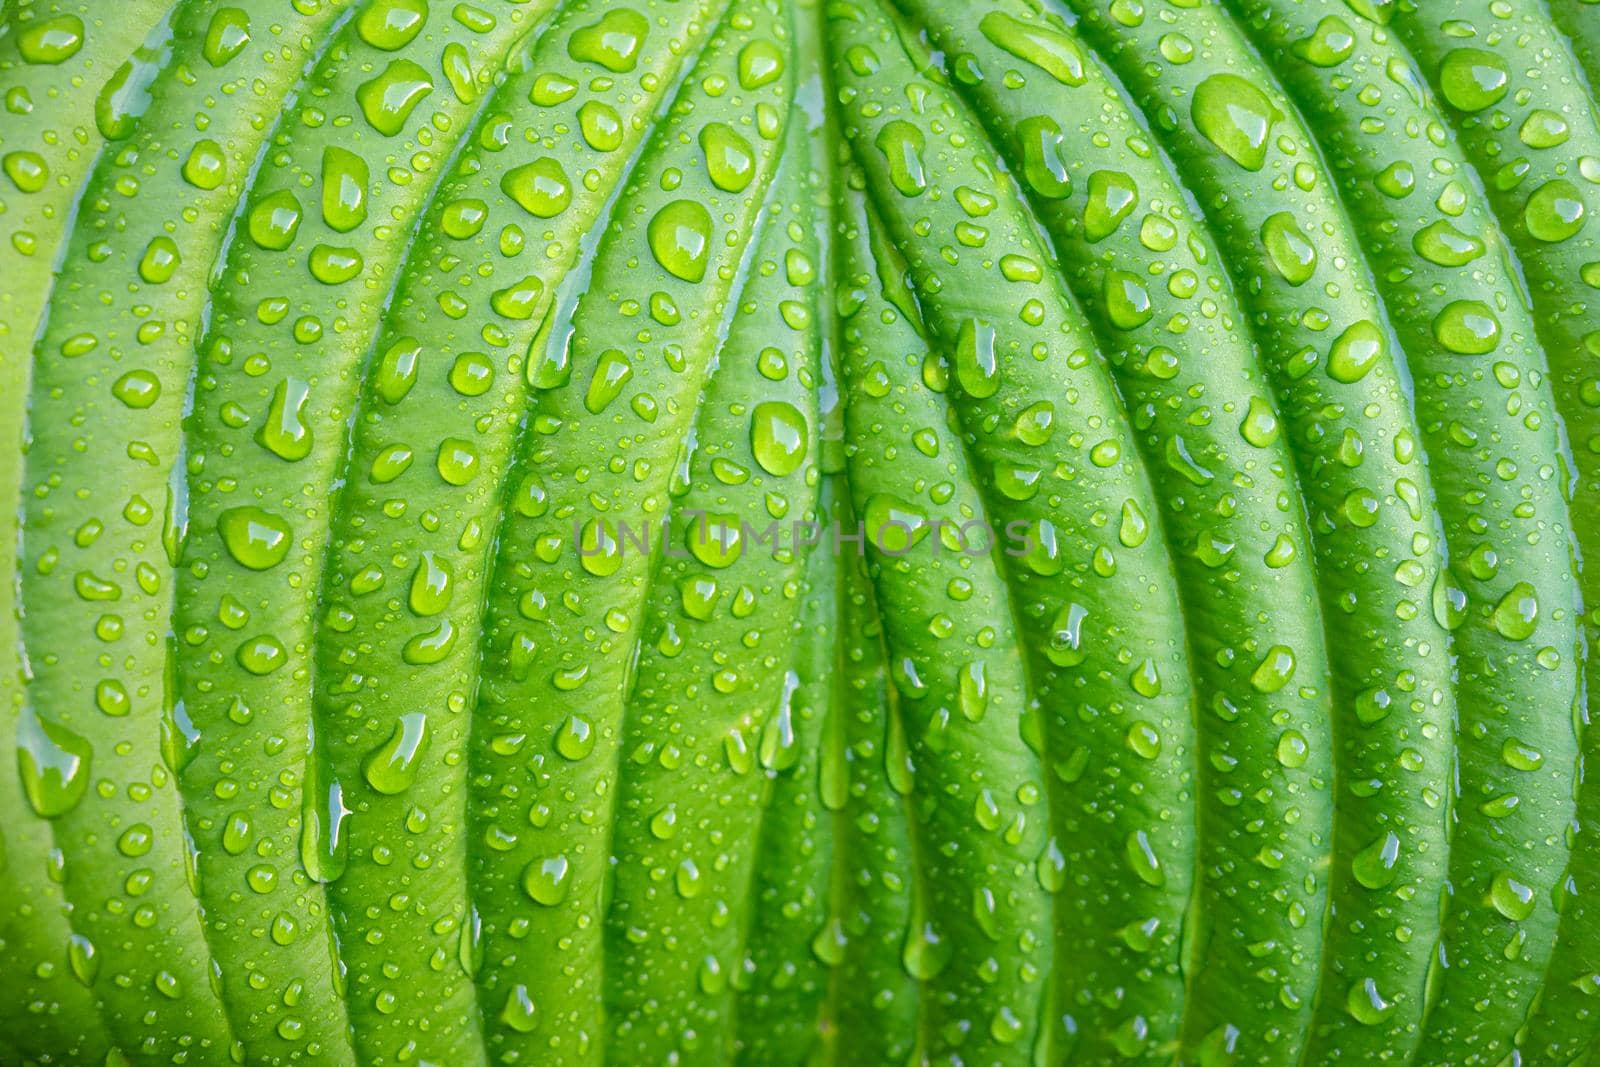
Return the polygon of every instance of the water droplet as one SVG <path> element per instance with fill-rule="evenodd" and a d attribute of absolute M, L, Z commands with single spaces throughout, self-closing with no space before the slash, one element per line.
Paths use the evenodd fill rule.
<path fill-rule="evenodd" d="M 1359 883 L 1369 889 L 1381 889 L 1392 883 L 1397 874 L 1397 865 L 1400 852 L 1400 838 L 1391 830 L 1359 850 L 1352 859 L 1352 873 Z"/>
<path fill-rule="evenodd" d="M 558 855 L 530 861 L 523 871 L 522 884 L 528 896 L 536 903 L 546 906 L 557 906 L 564 900 L 570 887 L 570 865 L 565 855 Z"/>
<path fill-rule="evenodd" d="M 1392 1012 L 1394 1005 L 1383 998 L 1374 979 L 1368 977 L 1351 985 L 1347 992 L 1345 1006 L 1351 1016 L 1364 1025 L 1377 1025 L 1383 1022 Z"/>
<path fill-rule="evenodd" d="M 1159 756 L 1161 749 L 1161 736 L 1153 725 L 1141 720 L 1130 726 L 1127 736 L 1127 743 L 1129 748 L 1144 759 L 1153 760 Z"/>
<path fill-rule="evenodd" d="M 1520 796 L 1514 793 L 1505 793 L 1487 800 L 1479 805 L 1480 812 L 1488 818 L 1504 818 L 1512 814 L 1521 805 Z"/>
<path fill-rule="evenodd" d="M 1337 66 L 1352 54 L 1356 43 L 1353 31 L 1347 23 L 1337 16 L 1330 15 L 1323 18 L 1312 33 L 1292 46 L 1293 55 L 1315 66 L 1325 68 Z"/>
<path fill-rule="evenodd" d="M 1309 744 L 1305 737 L 1298 730 L 1288 729 L 1281 734 L 1276 749 L 1276 757 L 1282 766 L 1292 769 L 1303 767 L 1309 756 Z"/>
<path fill-rule="evenodd" d="M 1086 80 L 1084 56 L 1077 44 L 1068 36 L 1041 22 L 1025 22 L 999 11 L 985 14 L 979 29 L 990 42 L 1020 59 L 1036 66 L 1064 85 L 1081 86 Z"/>
<path fill-rule="evenodd" d="M 81 19 L 75 14 L 63 14 L 26 23 L 17 34 L 17 50 L 26 63 L 37 65 L 57 65 L 76 55 L 83 46 L 85 39 L 85 28 Z"/>
<path fill-rule="evenodd" d="M 632 364 L 620 349 L 607 349 L 598 359 L 585 398 L 585 406 L 591 413 L 600 414 L 619 396 L 633 374 Z"/>
<path fill-rule="evenodd" d="M 1017 133 L 1022 153 L 1022 175 L 1029 188 L 1038 195 L 1050 199 L 1063 199 L 1071 194 L 1072 189 L 1067 162 L 1063 155 L 1065 138 L 1058 124 L 1049 116 L 1030 116 L 1017 125 Z"/>
<path fill-rule="evenodd" d="M 290 247 L 298 230 L 302 217 L 302 209 L 294 194 L 287 190 L 281 190 L 267 196 L 255 204 L 250 213 L 248 223 L 248 232 L 253 242 L 262 249 L 270 251 L 281 251 Z"/>
<path fill-rule="evenodd" d="M 1251 396 L 1247 412 L 1240 425 L 1241 436 L 1253 446 L 1261 448 L 1269 447 L 1278 439 L 1280 432 L 1280 423 L 1276 413 L 1267 400 L 1258 396 Z"/>
<path fill-rule="evenodd" d="M 117 850 L 129 858 L 139 858 L 148 854 L 154 843 L 154 833 L 152 827 L 145 823 L 135 823 L 127 828 L 118 838 Z"/>
<path fill-rule="evenodd" d="M 226 180 L 227 160 L 222 148 L 212 139 L 199 139 L 192 148 L 182 168 L 183 177 L 188 183 L 196 188 L 207 191 L 217 189 Z M 260 242 L 252 228 L 252 238 Z"/>
<path fill-rule="evenodd" d="M 1365 725 L 1372 725 L 1385 719 L 1393 708 L 1393 698 L 1387 690 L 1381 687 L 1371 687 L 1358 694 L 1355 703 L 1355 709 L 1358 721 Z"/>
<path fill-rule="evenodd" d="M 450 485 L 465 486 L 475 479 L 480 469 L 480 456 L 475 446 L 470 442 L 459 438 L 447 437 L 440 441 L 436 455 L 436 468 L 441 478 Z"/>
<path fill-rule="evenodd" d="M 100 958 L 97 948 L 90 939 L 83 935 L 75 933 L 69 936 L 68 945 L 68 955 L 69 965 L 75 978 L 86 987 L 92 987 L 96 981 L 100 972 Z M 112 1060 L 108 1057 L 105 1067 L 114 1067 Z M 118 1067 L 127 1067 L 127 1061 L 123 1061 Z"/>
<path fill-rule="evenodd" d="M 698 867 L 690 857 L 684 857 L 679 863 L 674 873 L 674 884 L 679 896 L 685 899 L 691 899 L 699 896 L 704 887 L 704 883 Z"/>
<path fill-rule="evenodd" d="M 157 401 L 161 392 L 160 380 L 153 372 L 143 369 L 138 369 L 127 372 L 112 385 L 112 392 L 115 397 L 130 409 L 141 410 L 148 409 Z"/>
<path fill-rule="evenodd" d="M 1264 165 L 1272 127 L 1283 115 L 1260 88 L 1239 76 L 1227 72 L 1210 76 L 1196 88 L 1191 109 L 1193 121 L 1200 132 L 1238 165 L 1252 171 L 1259 171 Z"/>
<path fill-rule="evenodd" d="M 743 548 L 741 523 L 738 516 L 700 512 L 691 521 L 686 532 L 687 546 L 695 558 L 707 566 L 718 569 L 730 566 L 740 558 Z"/>
<path fill-rule="evenodd" d="M 766 401 L 755 405 L 751 417 L 750 438 L 752 453 L 762 468 L 775 477 L 784 477 L 796 471 L 804 461 L 809 439 L 809 433 L 805 418 L 793 405 L 783 401 Z"/>
<path fill-rule="evenodd" d="M 902 953 L 902 964 L 910 976 L 921 981 L 928 981 L 938 976 L 949 962 L 952 950 L 929 921 L 914 921 L 906 937 Z"/>
<path fill-rule="evenodd" d="M 1489 903 L 1505 918 L 1514 921 L 1521 921 L 1531 917 L 1536 903 L 1536 893 L 1532 887 L 1518 880 L 1511 872 L 1502 870 L 1493 875 L 1489 891 Z"/>
<path fill-rule="evenodd" d="M 1524 221 L 1530 235 L 1544 243 L 1559 243 L 1573 236 L 1583 228 L 1586 212 L 1583 195 L 1573 183 L 1565 179 L 1558 178 L 1545 183 L 1530 196 L 1524 210 Z"/>
<path fill-rule="evenodd" d="M 615 73 L 626 73 L 634 69 L 649 28 L 646 18 L 630 8 L 616 8 L 609 11 L 596 23 L 577 29 L 568 40 L 568 52 L 571 58 L 582 63 L 595 63 Z"/>
<path fill-rule="evenodd" d="M 1269 649 L 1252 674 L 1250 680 L 1252 687 L 1263 693 L 1274 693 L 1282 689 L 1290 680 L 1296 668 L 1296 659 L 1292 650 L 1285 645 L 1275 645 Z"/>
<path fill-rule="evenodd" d="M 221 840 L 222 846 L 229 855 L 237 856 L 243 853 L 251 838 L 252 830 L 248 815 L 245 811 L 237 811 L 230 814 L 225 821 Z"/>
<path fill-rule="evenodd" d="M 1477 238 L 1462 232 L 1446 220 L 1439 219 L 1420 230 L 1414 235 L 1412 243 L 1415 251 L 1430 262 L 1443 266 L 1456 267 L 1463 266 L 1482 255 L 1486 249 L 1484 243 Z"/>
<path fill-rule="evenodd" d="M 280 641 L 272 635 L 262 634 L 248 639 L 241 643 L 236 653 L 236 660 L 246 671 L 258 676 L 264 676 L 272 673 L 281 668 L 287 661 L 287 653 Z"/>
<path fill-rule="evenodd" d="M 1515 769 L 1523 771 L 1534 771 L 1539 769 L 1544 761 L 1544 756 L 1537 748 L 1525 744 L 1514 738 L 1508 738 L 1503 744 L 1501 752 L 1503 762 Z"/>
<path fill-rule="evenodd" d="M 1103 296 L 1107 313 L 1113 325 L 1122 330 L 1131 330 L 1143 325 L 1151 319 L 1153 310 L 1150 294 L 1143 281 L 1134 273 L 1117 270 L 1107 270 L 1104 275 Z"/>
<path fill-rule="evenodd" d="M 390 405 L 398 404 L 409 392 L 415 384 L 422 352 L 421 344 L 413 338 L 400 338 L 388 348 L 380 360 L 374 380 L 375 388 L 379 396 Z"/>
<path fill-rule="evenodd" d="M 571 203 L 572 187 L 564 168 L 558 160 L 547 156 L 509 171 L 501 180 L 501 189 L 529 213 L 540 218 L 551 218 L 561 214 Z"/>
<path fill-rule="evenodd" d="M 364 261 L 359 251 L 352 247 L 318 244 L 313 248 L 309 261 L 309 268 L 312 274 L 319 282 L 329 285 L 339 285 L 354 279 L 361 271 Z"/>
<path fill-rule="evenodd" d="M 1433 320 L 1432 331 L 1437 341 L 1449 351 L 1460 354 L 1475 355 L 1492 352 L 1498 345 L 1501 337 L 1501 326 L 1496 316 L 1486 303 L 1474 300 L 1456 300 L 1446 305 Z"/>
<path fill-rule="evenodd" d="M 1519 130 L 1519 138 L 1527 146 L 1536 149 L 1546 149 L 1556 147 L 1566 142 L 1570 135 L 1570 128 L 1565 118 L 1553 111 L 1541 108 L 1537 108 L 1530 112 Z"/>
<path fill-rule="evenodd" d="M 397 795 L 403 793 L 413 784 L 428 741 L 427 717 L 423 712 L 410 712 L 400 716 L 393 726 L 391 734 L 387 740 L 367 754 L 362 763 L 363 774 L 367 782 L 376 792 L 386 795 Z"/>
<path fill-rule="evenodd" d="M 741 192 L 749 185 L 755 174 L 755 154 L 749 142 L 725 123 L 711 122 L 701 128 L 699 142 L 705 157 L 708 175 L 718 188 L 731 192 Z"/>
<path fill-rule="evenodd" d="M 602 518 L 590 518 L 581 529 L 578 548 L 580 561 L 584 570 L 597 577 L 607 577 L 613 574 L 620 568 L 623 558 L 623 552 L 616 529 L 610 521 Z"/>
<path fill-rule="evenodd" d="M 1019 414 L 1014 425 L 1014 430 L 1018 439 L 1024 444 L 1035 447 L 1045 444 L 1053 434 L 1055 414 L 1053 405 L 1049 400 L 1035 402 Z"/>
<path fill-rule="evenodd" d="M 879 131 L 874 143 L 883 154 L 888 164 L 890 183 L 905 197 L 917 197 L 927 189 L 927 179 L 922 154 L 926 145 L 922 129 L 906 120 L 895 119 L 885 124 Z"/>
<path fill-rule="evenodd" d="M 267 570 L 283 561 L 291 546 L 292 532 L 288 523 L 280 517 L 252 505 L 226 509 L 218 518 L 217 529 L 229 553 L 238 563 L 252 570 Z"/>
<path fill-rule="evenodd" d="M 1491 618 L 1495 630 L 1508 640 L 1521 641 L 1531 637 L 1537 628 L 1539 606 L 1535 589 L 1528 582 L 1518 582 L 1503 596 L 1494 609 Z"/>
<path fill-rule="evenodd" d="M 606 152 L 613 151 L 622 145 L 624 134 L 621 117 L 614 108 L 602 101 L 588 100 L 580 107 L 578 114 L 580 131 L 586 144 L 597 151 Z"/>
<path fill-rule="evenodd" d="M 18 773 L 30 806 L 42 818 L 55 818 L 72 810 L 82 798 L 89 784 L 89 772 L 93 750 L 88 740 L 66 727 L 41 718 L 26 707 L 18 720 L 16 742 Z"/>
<path fill-rule="evenodd" d="M 1509 88 L 1509 72 L 1504 59 L 1495 53 L 1476 48 L 1462 47 L 1451 50 L 1444 58 L 1440 66 L 1439 81 L 1441 93 L 1448 103 L 1461 111 L 1476 112 L 1488 108 L 1504 97 Z"/>
<path fill-rule="evenodd" d="M 1403 199 L 1415 190 L 1415 169 L 1406 161 L 1397 161 L 1384 169 L 1374 180 L 1375 186 L 1383 193 L 1392 199 Z"/>
<path fill-rule="evenodd" d="M 783 52 L 773 43 L 764 39 L 748 42 L 741 50 L 738 60 L 738 79 L 740 86 L 746 90 L 753 90 L 773 82 L 782 74 L 785 65 Z"/>
<path fill-rule="evenodd" d="M 423 550 L 413 575 L 409 595 L 409 607 L 419 617 L 429 617 L 441 613 L 448 606 L 452 591 L 452 567 L 448 559 L 432 551 Z"/>
<path fill-rule="evenodd" d="M 1088 196 L 1084 210 L 1084 226 L 1086 239 L 1093 243 L 1110 236 L 1133 211 L 1138 203 L 1138 190 L 1133 178 L 1122 172 L 1099 170 L 1090 175 Z"/>
<path fill-rule="evenodd" d="M 47 164 L 43 157 L 34 152 L 26 150 L 8 152 L 0 165 L 17 189 L 24 193 L 33 193 L 42 190 L 48 181 L 49 172 Z"/>
<path fill-rule="evenodd" d="M 171 279 L 181 262 L 178 246 L 172 238 L 162 235 L 152 239 L 146 249 L 138 268 L 138 272 L 143 280 L 151 284 L 163 284 Z"/>
<path fill-rule="evenodd" d="M 1261 239 L 1271 261 L 1280 274 L 1293 286 L 1299 286 L 1312 278 L 1316 271 L 1317 255 L 1315 247 L 1290 213 L 1280 211 L 1266 219 L 1261 228 Z"/>
<path fill-rule="evenodd" d="M 363 158 L 338 146 L 328 146 L 324 151 L 322 163 L 322 213 L 327 225 L 338 232 L 348 232 L 361 224 L 367 217 L 366 201 L 369 177 L 368 164 Z"/>
<path fill-rule="evenodd" d="M 863 519 L 866 533 L 870 542 L 882 552 L 889 555 L 903 555 L 926 537 L 930 529 L 926 513 L 917 507 L 889 494 L 879 493 L 869 496 Z"/>
<path fill-rule="evenodd" d="M 1059 610 L 1052 623 L 1046 654 L 1053 664 L 1064 667 L 1075 666 L 1083 662 L 1087 655 L 1087 650 L 1082 647 L 1083 623 L 1088 614 L 1088 609 L 1078 603 L 1070 603 Z"/>
<path fill-rule="evenodd" d="M 1159 887 L 1165 884 L 1165 875 L 1153 845 L 1145 831 L 1139 830 L 1128 835 L 1125 844 L 1126 857 L 1133 871 L 1142 881 L 1151 886 Z"/>
<path fill-rule="evenodd" d="M 357 32 L 363 40 L 373 47 L 386 51 L 397 51 L 411 42 L 421 30 L 426 21 L 429 9 L 426 0 L 376 0 L 362 12 L 356 23 Z"/>
<path fill-rule="evenodd" d="M 996 394 L 1000 384 L 996 344 L 996 331 L 992 325 L 980 319 L 968 318 L 963 321 L 958 332 L 954 356 L 957 381 L 965 392 L 975 399 L 983 399 Z"/>
<path fill-rule="evenodd" d="M 587 757 L 593 750 L 596 739 L 595 730 L 592 724 L 583 716 L 574 714 L 566 718 L 556 735 L 555 744 L 557 751 L 565 758 L 572 761 L 578 761 Z"/>
<path fill-rule="evenodd" d="M 203 54 L 209 64 L 215 68 L 220 68 L 239 55 L 251 40 L 249 15 L 238 7 L 224 7 L 215 11 L 208 26 L 203 47 Z"/>
<path fill-rule="evenodd" d="M 675 277 L 694 284 L 703 280 L 707 266 L 712 234 L 712 221 L 706 208 L 698 202 L 686 200 L 674 200 L 658 210 L 648 224 L 648 241 L 656 262 Z"/>
<path fill-rule="evenodd" d="M 399 59 L 390 63 L 383 73 L 357 87 L 356 96 L 364 116 L 373 129 L 387 137 L 401 133 L 414 108 L 433 91 L 432 78 L 426 70 L 408 59 Z"/>
<path fill-rule="evenodd" d="M 317 789 L 314 782 L 305 789 L 302 798 L 302 829 L 300 843 L 301 861 L 308 875 L 319 882 L 326 883 L 336 880 L 342 873 L 347 863 L 348 842 L 344 834 L 344 821 L 350 813 L 344 805 L 341 785 L 335 781 L 324 790 Z"/>
<path fill-rule="evenodd" d="M 309 455 L 312 447 L 312 433 L 303 416 L 304 409 L 310 397 L 310 384 L 296 378 L 287 378 L 279 383 L 274 391 L 267 415 L 254 438 L 258 443 L 284 460 L 297 461 Z"/>
<path fill-rule="evenodd" d="M 528 989 L 524 984 L 518 983 L 509 991 L 499 1016 L 500 1020 L 517 1033 L 532 1033 L 537 1027 L 536 1008 Z"/>
<path fill-rule="evenodd" d="M 1363 379 L 1385 354 L 1385 341 L 1383 333 L 1376 324 L 1369 320 L 1360 320 L 1349 327 L 1336 339 L 1330 350 L 1328 362 L 1328 374 L 1336 381 L 1349 384 Z"/>
<path fill-rule="evenodd" d="M 1125 547 L 1136 548 L 1144 543 L 1149 534 L 1149 522 L 1144 512 L 1136 501 L 1129 499 L 1123 503 L 1118 533 L 1119 542 Z"/>

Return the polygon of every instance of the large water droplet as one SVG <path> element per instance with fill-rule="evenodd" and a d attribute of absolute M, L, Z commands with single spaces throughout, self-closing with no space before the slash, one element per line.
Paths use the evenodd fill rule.
<path fill-rule="evenodd" d="M 787 476 L 799 468 L 805 458 L 810 433 L 805 418 L 793 405 L 783 401 L 765 401 L 756 405 L 752 412 L 750 434 L 752 454 L 763 469 L 777 477 Z"/>
<path fill-rule="evenodd" d="M 1261 228 L 1261 239 L 1271 261 L 1280 274 L 1293 286 L 1302 285 L 1316 273 L 1317 253 L 1315 247 L 1290 213 L 1279 212 L 1266 219 Z"/>
<path fill-rule="evenodd" d="M 1501 599 L 1493 610 L 1491 619 L 1496 631 L 1509 640 L 1520 641 L 1531 637 L 1537 627 L 1539 605 L 1535 589 L 1528 582 L 1517 582 Z"/>
<path fill-rule="evenodd" d="M 237 7 L 225 7 L 217 10 L 213 15 L 208 26 L 203 47 L 203 54 L 210 65 L 219 69 L 240 54 L 251 39 L 249 14 Z"/>
<path fill-rule="evenodd" d="M 568 40 L 568 52 L 571 58 L 580 62 L 595 63 L 615 73 L 625 73 L 634 70 L 650 25 L 644 16 L 629 8 L 616 8 L 609 11 L 596 23 L 577 29 Z"/>
<path fill-rule="evenodd" d="M 570 181 L 561 163 L 554 158 L 546 156 L 510 171 L 502 178 L 501 189 L 525 210 L 538 218 L 552 218 L 562 213 L 571 202 L 572 190 Z"/>
<path fill-rule="evenodd" d="M 373 129 L 386 136 L 393 136 L 401 132 L 415 107 L 433 91 L 433 80 L 427 71 L 407 58 L 393 61 L 381 74 L 357 87 L 356 96 L 364 116 Z"/>
<path fill-rule="evenodd" d="M 1385 338 L 1379 327 L 1369 320 L 1360 320 L 1349 327 L 1335 340 L 1329 352 L 1328 373 L 1336 381 L 1348 384 L 1361 380 L 1377 365 L 1385 352 Z"/>
<path fill-rule="evenodd" d="M 248 221 L 248 231 L 252 241 L 262 249 L 270 251 L 283 251 L 292 244 L 302 218 L 302 208 L 291 191 L 281 190 L 265 197 L 256 203 L 251 210 Z"/>
<path fill-rule="evenodd" d="M 361 224 L 367 216 L 366 202 L 370 169 L 365 159 L 339 146 L 328 146 L 324 152 L 322 163 L 322 213 L 327 225 L 338 232 L 348 232 Z"/>
<path fill-rule="evenodd" d="M 1559 243 L 1573 236 L 1582 229 L 1587 212 L 1583 195 L 1573 183 L 1565 179 L 1558 178 L 1545 183 L 1531 195 L 1524 209 L 1524 221 L 1531 236 L 1545 243 Z"/>
<path fill-rule="evenodd" d="M 731 192 L 741 192 L 749 185 L 755 174 L 755 154 L 749 142 L 725 123 L 711 122 L 701 128 L 699 142 L 705 157 L 708 175 L 718 188 Z"/>
<path fill-rule="evenodd" d="M 18 51 L 26 63 L 36 65 L 58 65 L 77 54 L 85 42 L 85 26 L 76 14 L 62 14 L 25 23 L 17 34 Z"/>
<path fill-rule="evenodd" d="M 738 60 L 738 79 L 740 86 L 746 90 L 752 90 L 771 83 L 781 76 L 785 65 L 783 52 L 773 42 L 763 39 L 748 42 L 741 50 Z"/>
<path fill-rule="evenodd" d="M 1475 355 L 1492 352 L 1498 346 L 1501 336 L 1501 326 L 1492 309 L 1484 302 L 1473 300 L 1455 300 L 1446 305 L 1432 321 L 1432 332 L 1437 341 L 1449 351 L 1460 354 Z"/>
<path fill-rule="evenodd" d="M 366 756 L 362 763 L 363 774 L 370 787 L 383 795 L 399 795 L 413 784 L 428 741 L 428 723 L 424 712 L 410 712 L 400 716 L 393 726 L 390 737 Z"/>
<path fill-rule="evenodd" d="M 1272 127 L 1283 115 L 1260 88 L 1238 75 L 1222 73 L 1210 76 L 1196 88 L 1191 109 L 1193 121 L 1200 132 L 1237 164 L 1251 171 L 1259 171 L 1264 165 Z"/>
<path fill-rule="evenodd" d="M 287 378 L 279 383 L 274 391 L 267 415 L 256 435 L 257 442 L 284 460 L 297 461 L 309 455 L 312 447 L 312 433 L 303 416 L 304 409 L 310 397 L 310 384 L 297 378 Z"/>
<path fill-rule="evenodd" d="M 1489 891 L 1489 902 L 1505 918 L 1514 921 L 1521 921 L 1531 916 L 1536 904 L 1535 890 L 1508 871 L 1502 870 L 1493 874 Z"/>
<path fill-rule="evenodd" d="M 1397 873 L 1397 865 L 1400 852 L 1400 838 L 1390 830 L 1358 851 L 1352 859 L 1352 872 L 1357 881 L 1366 888 L 1376 890 L 1391 884 Z"/>
<path fill-rule="evenodd" d="M 411 42 L 421 30 L 428 16 L 427 0 L 376 0 L 365 8 L 357 20 L 356 26 L 359 36 L 370 45 L 383 51 L 397 51 Z"/>
<path fill-rule="evenodd" d="M 40 718 L 30 709 L 25 709 L 18 720 L 16 743 L 18 771 L 25 794 L 33 810 L 42 817 L 53 818 L 67 813 L 80 801 L 89 784 L 89 772 L 93 751 L 88 740 L 66 727 Z"/>
<path fill-rule="evenodd" d="M 1476 112 L 1488 108 L 1504 97 L 1509 88 L 1509 71 L 1503 58 L 1495 53 L 1476 48 L 1462 47 L 1453 50 L 1447 54 L 1441 64 L 1439 77 L 1441 94 L 1453 107 L 1466 112 Z"/>
<path fill-rule="evenodd" d="M 244 506 L 225 510 L 218 518 L 217 529 L 230 555 L 240 564 L 253 570 L 266 570 L 283 561 L 291 546 L 292 532 L 288 523 L 280 517 L 254 506 Z"/>
<path fill-rule="evenodd" d="M 696 201 L 674 200 L 658 210 L 648 224 L 648 241 L 655 259 L 660 266 L 676 277 L 692 283 L 701 282 L 707 268 L 712 232 L 712 221 L 706 208 Z"/>
<path fill-rule="evenodd" d="M 1063 33 L 1041 22 L 1025 22 L 1004 13 L 996 11 L 985 14 L 980 24 L 980 31 L 996 46 L 1043 70 L 1060 83 L 1069 86 L 1080 86 L 1086 79 L 1083 53 L 1075 41 Z"/>
<path fill-rule="evenodd" d="M 924 135 L 921 128 L 905 120 L 897 119 L 884 124 L 874 142 L 887 161 L 890 183 L 905 197 L 917 197 L 927 189 L 927 179 L 922 155 L 925 145 Z"/>
<path fill-rule="evenodd" d="M 522 883 L 526 893 L 534 902 L 546 906 L 557 906 L 564 900 L 570 887 L 570 865 L 566 856 L 559 854 L 555 856 L 532 860 L 524 869 Z"/>

